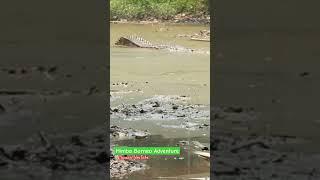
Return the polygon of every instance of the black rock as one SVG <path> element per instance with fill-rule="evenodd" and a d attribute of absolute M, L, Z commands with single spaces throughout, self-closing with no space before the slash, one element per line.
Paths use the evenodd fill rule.
<path fill-rule="evenodd" d="M 154 103 L 153 107 L 160 107 L 160 105 L 157 101 L 155 102 Z"/>
<path fill-rule="evenodd" d="M 174 105 L 173 104 L 172 109 L 177 110 L 179 106 L 178 105 Z"/>

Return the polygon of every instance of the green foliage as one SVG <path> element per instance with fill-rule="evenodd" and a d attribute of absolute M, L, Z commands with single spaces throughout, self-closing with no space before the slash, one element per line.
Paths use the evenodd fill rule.
<path fill-rule="evenodd" d="M 208 13 L 208 0 L 111 0 L 110 3 L 111 17 L 114 18 L 139 19 L 147 18 L 152 17 L 160 19 L 168 19 L 180 13 L 193 14 Z"/>

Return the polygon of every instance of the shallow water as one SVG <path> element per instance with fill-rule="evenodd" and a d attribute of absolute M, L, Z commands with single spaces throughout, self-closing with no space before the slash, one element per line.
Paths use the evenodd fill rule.
<path fill-rule="evenodd" d="M 141 100 L 157 95 L 183 95 L 191 97 L 191 103 L 209 105 L 210 101 L 210 59 L 209 55 L 199 54 L 191 54 L 175 53 L 159 50 L 154 50 L 134 48 L 121 48 L 113 46 L 118 37 L 135 34 L 138 35 L 152 42 L 174 44 L 190 48 L 209 50 L 210 43 L 193 41 L 183 38 L 176 38 L 176 34 L 192 34 L 204 29 L 210 29 L 206 26 L 172 25 L 143 25 L 111 24 L 111 82 L 110 86 L 112 91 L 117 92 L 112 95 L 120 97 L 111 102 L 111 106 L 115 106 L 122 103 L 135 103 Z M 189 130 L 173 127 L 180 122 L 172 121 L 153 121 L 148 119 L 137 121 L 127 121 L 113 118 L 110 124 L 144 130 L 148 129 L 152 136 L 144 141 L 134 141 L 130 140 L 117 143 L 123 145 L 165 146 L 170 144 L 175 146 L 179 140 L 186 140 L 197 139 L 201 142 L 205 143 L 209 143 L 209 129 L 203 130 Z M 210 166 L 210 162 L 189 153 L 182 155 L 186 158 L 183 160 L 166 160 L 162 158 L 152 158 L 146 162 L 151 168 L 142 172 L 138 172 L 131 175 L 129 179 L 135 180 L 155 178 L 160 177 L 175 177 L 180 175 L 195 174 L 204 174 L 209 176 L 209 170 Z M 198 122 L 209 123 L 209 119 L 203 119 Z M 160 125 L 172 125 L 172 127 L 163 127 Z M 127 83 L 124 87 L 121 83 Z"/>

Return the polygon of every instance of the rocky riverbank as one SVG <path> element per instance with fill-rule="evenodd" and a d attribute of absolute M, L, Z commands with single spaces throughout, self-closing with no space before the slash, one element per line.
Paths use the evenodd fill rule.
<path fill-rule="evenodd" d="M 179 14 L 170 19 L 159 19 L 155 18 L 135 19 L 128 19 L 116 17 L 112 17 L 110 23 L 117 24 L 160 24 L 164 23 L 177 24 L 210 24 L 210 15 L 189 15 L 184 13 L 180 13 L 182 14 Z"/>
<path fill-rule="evenodd" d="M 118 126 L 112 125 L 110 128 L 110 141 L 111 139 L 110 150 L 111 153 L 110 158 L 110 177 L 113 178 L 121 178 L 133 172 L 143 170 L 148 168 L 149 167 L 145 164 L 141 162 L 132 160 L 120 160 L 115 157 L 113 153 L 113 148 L 116 144 L 116 142 L 120 140 L 136 138 L 138 139 L 147 138 L 150 134 L 146 129 L 145 131 L 129 128 L 122 128 Z"/>

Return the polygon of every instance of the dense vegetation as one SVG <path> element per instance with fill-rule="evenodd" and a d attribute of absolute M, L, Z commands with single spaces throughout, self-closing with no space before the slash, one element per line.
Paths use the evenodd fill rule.
<path fill-rule="evenodd" d="M 120 18 L 127 19 L 152 19 L 152 18 L 164 20 L 168 20 L 179 14 L 184 13 L 188 15 L 196 16 L 200 16 L 205 14 L 207 15 L 209 11 L 209 0 L 111 0 L 110 3 L 111 19 L 122 19 Z"/>

